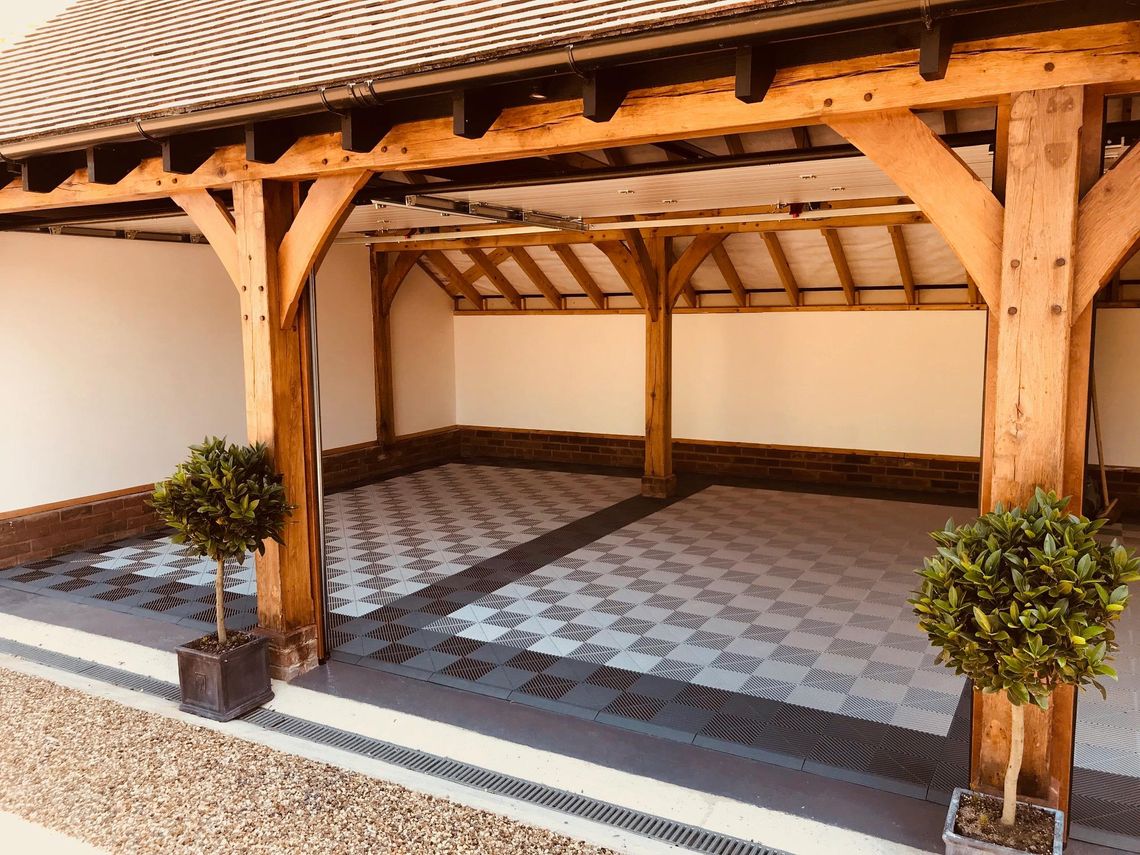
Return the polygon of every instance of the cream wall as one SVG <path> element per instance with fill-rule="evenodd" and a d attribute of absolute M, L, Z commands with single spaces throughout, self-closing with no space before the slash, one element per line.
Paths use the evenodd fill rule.
<path fill-rule="evenodd" d="M 366 246 L 333 246 L 317 273 L 317 325 L 321 410 L 322 445 L 331 450 L 376 439 L 375 376 L 373 345 L 369 252 Z"/>
<path fill-rule="evenodd" d="M 1099 407 L 1101 411 L 1105 459 L 1107 465 L 1140 467 L 1140 309 L 1105 309 L 1098 312 L 1095 335 L 1095 366 Z M 1090 428 L 1090 460 L 1097 460 L 1093 435 Z"/>
<path fill-rule="evenodd" d="M 956 455 L 979 454 L 984 360 L 985 315 L 979 312 L 830 311 L 723 314 L 681 314 L 674 319 L 674 435 L 678 437 L 760 443 Z"/>
<path fill-rule="evenodd" d="M 0 398 L 4 403 L 4 416 L 0 421 L 0 512 L 150 483 L 164 476 L 190 445 L 208 434 L 245 438 L 241 342 L 236 291 L 209 247 L 40 235 L 0 234 L 0 315 L 3 331 L 0 335 Z"/>
<path fill-rule="evenodd" d="M 456 421 L 456 362 L 451 299 L 418 268 L 414 268 L 405 280 L 393 303 L 391 314 L 395 416 L 394 429 L 398 436 L 454 425 Z"/>
<path fill-rule="evenodd" d="M 0 425 L 0 512 L 135 487 L 163 478 L 183 456 L 188 445 L 214 433 L 240 442 L 246 439 L 242 350 L 237 294 L 209 246 L 24 234 L 0 233 L 0 318 L 4 319 L 0 341 L 0 399 L 6 403 Z M 324 445 L 329 448 L 375 439 L 375 406 L 368 252 L 363 247 L 334 247 L 317 277 Z"/>
<path fill-rule="evenodd" d="M 460 424 L 640 435 L 644 429 L 644 321 L 639 315 L 521 315 L 517 316 L 455 317 L 456 415 Z"/>

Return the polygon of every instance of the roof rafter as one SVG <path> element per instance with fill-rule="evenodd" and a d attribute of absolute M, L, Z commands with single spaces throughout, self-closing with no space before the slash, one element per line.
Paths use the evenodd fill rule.
<path fill-rule="evenodd" d="M 554 244 L 549 247 L 561 260 L 576 281 L 597 308 L 602 309 L 606 308 L 606 297 L 586 268 L 570 246 L 562 244 Z"/>
<path fill-rule="evenodd" d="M 522 297 L 494 262 L 481 249 L 466 249 L 462 252 L 477 265 L 488 278 L 499 293 L 516 309 L 523 309 Z"/>
<path fill-rule="evenodd" d="M 822 233 L 825 239 L 848 305 L 853 306 L 857 303 L 857 293 L 850 267 L 837 230 L 833 229 L 822 229 Z"/>
<path fill-rule="evenodd" d="M 762 232 L 762 237 L 782 285 L 788 297 L 790 305 L 797 306 L 801 304 L 801 296 L 799 287 L 777 235 L 773 232 Z"/>
<path fill-rule="evenodd" d="M 428 250 L 424 252 L 428 261 L 440 269 L 443 274 L 455 289 L 479 309 L 483 309 L 485 305 L 485 300 L 483 296 L 466 278 L 458 268 L 441 250 Z"/>
<path fill-rule="evenodd" d="M 738 306 L 746 306 L 748 302 L 748 295 L 735 266 L 723 242 L 712 249 L 713 259 L 733 296 Z"/>
<path fill-rule="evenodd" d="M 597 243 L 597 248 L 607 257 L 640 304 L 647 312 L 652 320 L 657 318 L 656 284 L 655 275 L 651 280 L 647 274 L 653 272 L 651 267 L 648 272 L 635 256 L 634 252 L 623 243 L 617 241 Z"/>
<path fill-rule="evenodd" d="M 902 227 L 895 225 L 888 228 L 899 270 L 907 305 L 913 305 L 916 299 L 915 288 L 915 281 L 908 251 L 906 245 Z"/>
<path fill-rule="evenodd" d="M 565 302 L 564 298 L 526 249 L 522 247 L 512 247 L 507 250 L 511 257 L 539 291 L 548 301 L 554 309 L 564 309 Z"/>

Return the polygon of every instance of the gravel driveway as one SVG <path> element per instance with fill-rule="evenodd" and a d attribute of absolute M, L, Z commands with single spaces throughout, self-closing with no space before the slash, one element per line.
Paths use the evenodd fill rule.
<path fill-rule="evenodd" d="M 117 853 L 274 853 L 521 853 L 583 855 L 608 851 L 392 784 L 77 692 L 44 680 L 0 669 L 0 719 L 7 729 L 0 743 L 0 809 Z"/>

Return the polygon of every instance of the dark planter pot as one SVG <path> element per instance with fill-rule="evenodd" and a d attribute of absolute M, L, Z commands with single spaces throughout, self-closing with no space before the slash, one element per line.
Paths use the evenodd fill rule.
<path fill-rule="evenodd" d="M 268 638 L 254 635 L 248 642 L 219 654 L 200 650 L 190 645 L 184 645 L 177 648 L 181 701 L 180 710 L 217 721 L 227 721 L 244 714 L 262 705 L 273 697 L 270 681 L 268 657 Z"/>
<path fill-rule="evenodd" d="M 962 795 L 972 791 L 962 788 L 955 788 L 950 805 L 943 835 L 946 855 L 1024 855 L 1024 851 L 989 842 L 978 840 L 956 833 L 957 814 Z M 1064 813 L 1058 810 L 1047 808 L 1040 808 L 1053 815 L 1054 823 L 1053 855 L 1062 855 L 1064 843 Z"/>

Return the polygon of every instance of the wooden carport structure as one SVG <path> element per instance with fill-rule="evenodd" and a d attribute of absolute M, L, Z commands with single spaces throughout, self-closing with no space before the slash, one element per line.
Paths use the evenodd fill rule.
<path fill-rule="evenodd" d="M 968 33 L 928 26 L 911 45 L 867 54 L 849 46 L 849 55 L 796 62 L 753 39 L 717 48 L 721 63 L 693 64 L 693 79 L 638 83 L 613 67 L 584 68 L 571 58 L 558 95 L 538 102 L 486 83 L 458 85 L 445 93 L 451 108 L 444 116 L 382 104 L 339 109 L 340 129 L 311 131 L 276 114 L 239 123 L 240 140 L 175 130 L 135 148 L 106 137 L 81 145 L 65 135 L 3 147 L 4 157 L 20 163 L 20 172 L 0 173 L 0 219 L 40 221 L 102 206 L 138 210 L 172 200 L 192 217 L 225 265 L 241 297 L 249 436 L 270 444 L 298 509 L 288 545 L 270 548 L 257 565 L 260 625 L 272 640 L 276 673 L 287 679 L 317 662 L 316 452 L 312 438 L 305 286 L 353 204 L 379 173 L 412 172 L 774 129 L 825 124 L 853 143 L 892 178 L 957 254 L 989 311 L 981 506 L 1023 502 L 1038 484 L 1080 497 L 1084 471 L 1093 300 L 1140 237 L 1140 208 L 1132 198 L 1140 178 L 1140 153 L 1133 150 L 1102 176 L 1105 97 L 1140 92 L 1140 25 L 1110 3 L 1112 20 L 1085 22 L 1058 17 L 1050 30 Z M 645 493 L 662 496 L 671 491 L 671 317 L 692 273 L 724 240 L 714 231 L 698 236 L 675 261 L 669 254 L 667 230 L 650 228 L 573 232 L 552 242 L 545 236 L 495 246 L 527 268 L 524 243 L 596 242 L 638 300 L 647 327 Z M 1022 790 L 1047 802 L 1067 806 L 1075 698 L 1060 691 L 1049 714 L 1032 714 Z M 982 184 L 914 111 L 980 106 L 995 107 L 999 116 L 994 189 Z M 981 787 L 1000 783 L 1006 760 L 1009 711 L 1000 697 L 975 699 L 972 775 Z M 440 249 L 426 240 L 381 264 L 382 311 L 410 266 Z M 496 281 L 487 241 L 477 238 L 465 249 L 474 266 Z M 435 258 L 437 268 L 461 293 L 469 278 Z"/>

